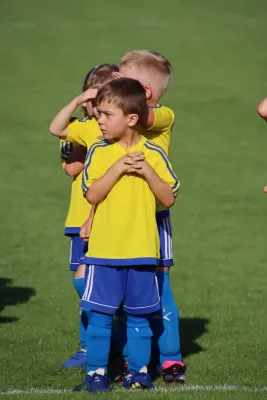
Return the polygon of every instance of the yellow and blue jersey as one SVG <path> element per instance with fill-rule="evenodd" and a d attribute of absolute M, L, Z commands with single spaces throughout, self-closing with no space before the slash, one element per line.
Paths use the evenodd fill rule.
<path fill-rule="evenodd" d="M 82 185 L 82 172 L 73 178 L 72 182 L 71 191 L 71 195 L 69 207 L 67 215 L 65 222 L 65 235 L 70 236 L 79 234 L 80 228 L 85 221 L 88 217 L 90 212 L 91 206 L 86 200 L 83 195 L 81 187 Z M 61 162 L 63 166 L 68 157 L 77 145 L 60 139 L 60 146 Z"/>
<path fill-rule="evenodd" d="M 92 144 L 98 140 L 101 135 L 102 138 L 102 133 L 97 122 L 96 118 L 92 117 L 87 117 L 89 118 L 79 119 L 73 118 L 68 127 L 66 141 L 69 142 L 79 144 L 88 148 L 86 149 L 88 150 Z"/>
<path fill-rule="evenodd" d="M 154 111 L 154 121 L 153 126 L 146 130 L 143 128 L 141 128 L 137 131 L 144 136 L 152 142 L 160 146 L 165 152 L 168 155 L 170 145 L 172 129 L 173 128 L 175 116 L 173 111 L 169 108 L 165 106 L 160 105 L 156 105 L 151 107 Z M 162 211 L 167 209 L 161 202 L 157 201 L 156 212 Z"/>
<path fill-rule="evenodd" d="M 90 237 L 90 245 L 84 263 L 115 266 L 158 265 L 160 254 L 160 248 L 159 237 L 155 215 L 156 209 L 155 197 L 145 179 L 139 176 L 124 174 L 105 198 L 99 203 L 95 214 Z M 88 190 L 93 182 L 103 176 L 109 167 L 128 152 L 143 151 L 146 160 L 164 181 L 169 183 L 175 195 L 177 194 L 180 184 L 164 151 L 161 147 L 141 136 L 139 143 L 130 149 L 126 149 L 116 142 L 108 141 L 99 141 L 90 147 L 86 159 L 82 182 L 84 193 Z"/>
<path fill-rule="evenodd" d="M 61 162 L 64 163 L 75 147 L 76 149 L 79 144 L 88 148 L 97 141 L 100 134 L 102 135 L 97 122 L 94 118 L 87 118 L 80 120 L 76 118 L 73 118 L 68 125 L 67 136 L 66 140 L 60 140 Z M 83 196 L 82 188 L 82 172 L 72 179 L 71 196 L 69 208 L 65 224 L 65 235 L 70 235 L 79 234 L 82 225 L 88 217 L 91 209 L 91 206 Z"/>

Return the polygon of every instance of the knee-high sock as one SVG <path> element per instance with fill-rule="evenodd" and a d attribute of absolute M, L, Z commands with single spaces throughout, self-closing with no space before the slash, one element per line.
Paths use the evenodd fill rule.
<path fill-rule="evenodd" d="M 107 373 L 107 368 L 110 349 L 110 339 L 111 335 L 112 323 L 113 316 L 111 315 L 99 313 L 98 312 L 84 309 L 84 311 L 87 315 L 89 319 L 89 324 L 87 330 L 87 361 L 86 372 L 95 371 L 98 369 L 104 369 L 105 373 Z"/>
<path fill-rule="evenodd" d="M 81 347 L 82 349 L 86 349 L 86 335 L 88 324 L 88 318 L 86 314 L 84 313 L 82 308 L 80 308 L 80 321 L 79 332 Z M 73 283 L 76 290 L 79 296 L 79 298 L 82 298 L 84 291 L 85 279 L 83 278 L 77 278 L 73 277 Z"/>
<path fill-rule="evenodd" d="M 172 294 L 169 279 L 169 272 L 167 271 L 157 272 L 157 274 L 162 310 L 153 314 L 151 318 L 151 327 L 157 343 L 160 357 L 160 363 L 162 367 L 165 361 L 182 361 L 182 356 L 180 350 L 179 320 L 179 312 Z"/>
<path fill-rule="evenodd" d="M 151 341 L 152 333 L 150 329 L 148 319 L 140 316 L 132 315 L 127 314 L 127 339 L 128 361 L 128 370 L 133 369 L 139 372 L 141 368 L 148 365 L 150 361 L 151 353 Z"/>

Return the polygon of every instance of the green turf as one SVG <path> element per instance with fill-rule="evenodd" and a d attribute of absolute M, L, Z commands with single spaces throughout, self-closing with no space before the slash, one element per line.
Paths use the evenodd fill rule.
<path fill-rule="evenodd" d="M 68 267 L 68 240 L 62 236 L 64 220 L 69 200 L 70 180 L 64 176 L 60 167 L 57 141 L 48 134 L 49 121 L 62 106 L 79 92 L 83 76 L 92 65 L 104 62 L 116 62 L 126 50 L 138 48 L 150 48 L 163 53 L 173 62 L 174 71 L 172 83 L 163 101 L 175 109 L 176 117 L 171 153 L 174 168 L 181 180 L 180 198 L 172 211 L 176 265 L 172 273 L 173 290 L 180 309 L 182 348 L 188 368 L 187 383 L 195 385 L 230 385 L 260 387 L 267 383 L 266 269 L 267 199 L 262 187 L 267 184 L 266 161 L 266 127 L 255 112 L 257 104 L 266 94 L 266 70 L 267 4 L 265 0 L 164 0 L 126 2 L 104 0 L 100 2 L 60 0 L 11 0 L 1 4 L 0 23 L 1 59 L 0 72 L 1 102 L 1 159 L 1 220 L 0 327 L 0 390 L 11 388 L 71 388 L 84 378 L 80 370 L 63 370 L 60 365 L 77 347 L 78 300 L 74 292 Z M 179 392 L 179 397 L 188 399 L 261 398 L 264 392 Z M 8 398 L 71 398 L 72 394 L 26 395 L 8 395 Z M 177 393 L 139 394 L 143 398 L 173 398 Z M 135 394 L 114 393 L 111 398 L 133 398 Z"/>

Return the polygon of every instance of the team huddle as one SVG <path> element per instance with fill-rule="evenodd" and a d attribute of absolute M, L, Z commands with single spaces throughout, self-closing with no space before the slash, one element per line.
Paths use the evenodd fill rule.
<path fill-rule="evenodd" d="M 158 53 L 145 50 L 127 52 L 121 59 L 119 66 L 112 64 L 101 64 L 91 69 L 85 77 L 81 94 L 61 110 L 50 124 L 50 133 L 60 138 L 61 159 L 63 168 L 68 175 L 73 177 L 70 205 L 65 225 L 65 235 L 71 237 L 70 270 L 75 271 L 73 283 L 80 298 L 80 349 L 64 363 L 64 367 L 86 367 L 86 376 L 84 382 L 75 387 L 74 391 L 85 390 L 89 392 L 112 391 L 112 382 L 108 375 L 108 364 L 114 346 L 118 348 L 124 359 L 124 366 L 115 379 L 115 383 L 122 383 L 125 389 L 154 389 L 148 367 L 153 363 L 158 367 L 166 384 L 185 384 L 185 368 L 180 350 L 179 315 L 172 293 L 169 280 L 169 269 L 173 266 L 172 249 L 172 234 L 169 208 L 175 203 L 180 184 L 168 159 L 172 128 L 174 124 L 174 114 L 171 109 L 159 104 L 160 98 L 166 90 L 171 78 L 172 68 L 167 59 Z M 81 106 L 84 119 L 73 118 L 73 114 Z"/>

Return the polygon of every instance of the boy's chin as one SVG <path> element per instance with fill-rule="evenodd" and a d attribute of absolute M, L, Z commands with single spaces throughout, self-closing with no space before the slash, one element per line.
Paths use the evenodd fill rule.
<path fill-rule="evenodd" d="M 113 135 L 106 132 L 102 132 L 103 135 L 105 139 L 110 140 L 114 139 L 113 138 Z"/>

